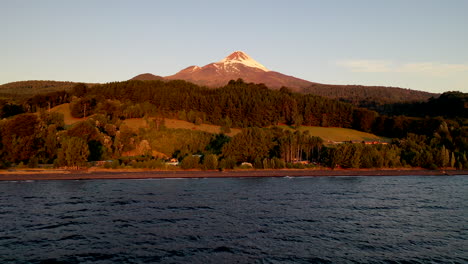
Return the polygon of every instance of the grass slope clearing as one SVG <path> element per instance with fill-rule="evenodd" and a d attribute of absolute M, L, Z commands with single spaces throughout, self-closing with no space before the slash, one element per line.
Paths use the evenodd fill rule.
<path fill-rule="evenodd" d="M 171 119 L 165 118 L 164 122 L 166 127 L 172 129 L 182 129 L 195 130 L 202 131 L 210 133 L 217 134 L 221 132 L 221 127 L 219 126 L 207 124 L 196 125 L 192 123 L 183 120 Z M 64 119 L 65 125 L 71 125 L 78 122 L 87 119 L 85 118 L 73 118 L 70 112 L 69 103 L 67 103 L 55 107 L 51 109 L 51 112 L 56 112 L 64 114 Z M 131 118 L 123 121 L 123 123 L 132 129 L 136 131 L 140 128 L 149 127 L 147 121 L 143 118 Z M 231 137 L 241 132 L 242 129 L 232 128 L 230 133 L 225 134 Z"/>
<path fill-rule="evenodd" d="M 164 122 L 166 127 L 172 129 L 179 129 L 196 130 L 210 133 L 215 134 L 221 133 L 221 127 L 219 126 L 207 124 L 196 125 L 192 123 L 181 120 L 164 118 Z M 149 127 L 146 120 L 143 118 L 133 118 L 131 119 L 127 119 L 123 121 L 126 125 L 135 130 L 137 130 L 142 127 Z M 241 132 L 242 129 L 232 128 L 230 133 L 225 134 L 231 137 Z"/>
<path fill-rule="evenodd" d="M 69 103 L 64 103 L 66 104 L 59 105 L 50 109 L 51 112 L 56 112 L 60 113 L 64 115 L 64 121 L 65 125 L 71 125 L 80 121 L 85 120 L 87 119 L 83 118 L 76 118 L 72 116 L 70 110 Z"/>
<path fill-rule="evenodd" d="M 373 134 L 347 128 L 327 127 L 303 126 L 301 126 L 295 129 L 285 125 L 281 125 L 280 128 L 295 131 L 295 130 L 304 131 L 309 131 L 310 135 L 319 137 L 323 139 L 325 144 L 329 144 L 338 142 L 349 141 L 372 141 L 387 142 L 391 141 L 387 138 L 377 136 Z"/>
<path fill-rule="evenodd" d="M 336 142 L 351 141 L 372 141 L 389 142 L 389 138 L 380 137 L 373 134 L 346 128 L 326 127 L 321 127 L 301 126 L 298 128 L 294 128 L 284 125 L 278 126 L 283 129 L 287 129 L 293 131 L 297 130 L 302 131 L 309 131 L 310 135 L 319 137 L 323 139 L 325 144 L 328 144 Z M 196 125 L 186 121 L 174 119 L 166 119 L 164 120 L 166 128 L 178 129 L 196 130 L 216 134 L 221 132 L 221 127 L 219 126 L 207 124 Z M 86 119 L 82 118 L 73 118 L 70 113 L 69 104 L 67 103 L 55 107 L 50 110 L 53 112 L 58 112 L 64 114 L 64 121 L 67 126 Z M 130 119 L 127 119 L 122 122 L 136 131 L 140 128 L 149 126 L 147 122 L 144 118 L 134 118 Z M 228 136 L 233 136 L 241 132 L 241 129 L 236 128 L 232 128 L 230 133 L 227 133 Z"/>

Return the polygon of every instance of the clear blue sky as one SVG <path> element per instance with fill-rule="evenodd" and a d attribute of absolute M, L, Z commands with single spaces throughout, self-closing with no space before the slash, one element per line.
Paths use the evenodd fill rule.
<path fill-rule="evenodd" d="M 23 80 L 61 80 L 91 82 L 105 82 L 126 80 L 138 74 L 148 72 L 163 76 L 171 75 L 190 65 L 202 66 L 219 60 L 236 50 L 244 51 L 269 69 L 315 82 L 341 84 L 386 85 L 435 92 L 454 90 L 468 92 L 468 0 L 403 0 L 335 1 L 331 0 L 279 1 L 188 1 L 71 1 L 66 0 L 48 1 L 0 0 L 0 84 Z"/>

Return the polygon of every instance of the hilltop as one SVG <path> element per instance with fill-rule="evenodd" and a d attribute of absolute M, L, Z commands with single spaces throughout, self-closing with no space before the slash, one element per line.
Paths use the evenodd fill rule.
<path fill-rule="evenodd" d="M 164 80 L 164 78 L 160 76 L 154 75 L 150 73 L 145 73 L 136 76 L 130 79 L 133 80 L 141 80 L 145 81 L 158 80 Z"/>
<path fill-rule="evenodd" d="M 0 85 L 0 97 L 3 97 L 13 99 L 19 101 L 27 99 L 33 96 L 62 91 L 70 92 L 78 83 L 77 82 L 63 81 L 41 80 L 30 80 L 26 81 L 20 81 L 8 83 Z M 91 83 L 86 83 L 87 87 L 92 87 L 97 84 Z"/>

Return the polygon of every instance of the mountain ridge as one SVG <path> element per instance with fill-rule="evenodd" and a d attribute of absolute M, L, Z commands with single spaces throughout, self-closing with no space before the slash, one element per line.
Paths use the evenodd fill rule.
<path fill-rule="evenodd" d="M 131 78 L 131 80 L 150 81 L 154 80 L 163 81 L 175 80 L 180 79 L 202 86 L 213 88 L 223 87 L 231 80 L 236 80 L 240 78 L 246 82 L 257 83 L 261 83 L 274 90 L 280 89 L 282 86 L 287 87 L 292 91 L 307 94 L 313 94 L 348 102 L 358 106 L 380 111 L 379 107 L 386 104 L 409 102 L 419 102 L 426 101 L 432 97 L 438 97 L 440 94 L 395 87 L 354 85 L 326 84 L 312 82 L 292 76 L 287 75 L 271 70 L 241 51 L 235 51 L 228 56 L 217 62 L 210 63 L 202 67 L 194 65 L 184 68 L 176 74 L 164 77 L 148 73 L 144 73 Z M 18 98 L 26 98 L 41 93 L 63 90 L 68 91 L 77 83 L 73 82 L 43 81 L 20 81 L 0 85 L 0 95 L 5 97 Z M 94 84 L 87 83 L 88 86 L 93 86 Z"/>
<path fill-rule="evenodd" d="M 130 79 L 133 80 L 141 80 L 145 81 L 152 80 L 164 80 L 164 77 L 156 75 L 149 73 L 142 73 L 144 74 L 140 74 Z"/>
<path fill-rule="evenodd" d="M 215 88 L 224 86 L 231 80 L 236 80 L 240 78 L 247 82 L 262 83 L 272 89 L 279 89 L 282 87 L 287 87 L 295 92 L 316 94 L 330 98 L 352 102 L 358 106 L 360 101 L 377 100 L 387 103 L 425 101 L 432 97 L 437 97 L 439 94 L 397 87 L 355 85 L 325 84 L 313 82 L 271 70 L 255 60 L 247 54 L 241 51 L 235 51 L 220 61 L 211 63 L 201 67 L 196 65 L 189 66 L 172 75 L 161 77 L 166 80 L 173 80 L 180 79 L 200 85 Z M 142 77 L 139 75 L 132 78 L 132 80 L 148 80 L 148 76 Z"/>
<path fill-rule="evenodd" d="M 245 82 L 262 83 L 272 89 L 278 89 L 284 86 L 289 88 L 296 92 L 302 92 L 303 89 L 314 83 L 309 81 L 270 70 L 266 67 L 252 58 L 247 54 L 241 51 L 235 51 L 218 62 L 210 63 L 204 66 L 190 66 L 172 75 L 163 78 L 171 80 L 180 79 L 192 82 L 196 84 L 203 85 L 210 87 L 220 87 L 226 85 L 230 80 L 242 78 Z"/>

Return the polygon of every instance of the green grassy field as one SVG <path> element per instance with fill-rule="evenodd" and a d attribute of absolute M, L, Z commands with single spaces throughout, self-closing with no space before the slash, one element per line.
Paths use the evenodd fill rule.
<path fill-rule="evenodd" d="M 221 127 L 219 126 L 207 124 L 196 125 L 192 123 L 186 121 L 174 119 L 167 119 L 167 117 L 164 121 L 167 128 L 176 129 L 182 129 L 195 130 L 202 131 L 215 134 L 221 133 Z M 124 124 L 133 129 L 136 130 L 143 127 L 148 127 L 147 121 L 142 118 L 133 118 L 124 120 Z M 241 132 L 241 129 L 232 128 L 230 133 L 227 133 L 228 136 L 233 136 Z"/>
<path fill-rule="evenodd" d="M 70 112 L 69 103 L 67 103 L 65 104 L 59 105 L 55 107 L 50 110 L 52 112 L 56 112 L 61 113 L 64 115 L 64 119 L 65 125 L 70 125 L 80 121 L 85 120 L 84 118 L 73 118 Z"/>
<path fill-rule="evenodd" d="M 310 135 L 319 137 L 323 139 L 325 144 L 329 144 L 334 142 L 351 141 L 374 141 L 389 142 L 389 138 L 380 137 L 373 134 L 368 133 L 346 128 L 326 127 L 320 127 L 302 126 L 296 129 L 290 127 L 285 125 L 282 125 L 278 127 L 289 130 L 309 131 Z"/>
<path fill-rule="evenodd" d="M 221 133 L 221 127 L 219 126 L 207 124 L 196 125 L 192 123 L 186 121 L 174 119 L 165 119 L 165 126 L 169 128 L 176 128 L 185 129 L 198 130 L 210 133 L 212 133 L 216 134 Z M 241 132 L 241 129 L 235 128 L 231 128 L 231 132 L 225 134 L 232 137 Z"/>
<path fill-rule="evenodd" d="M 216 134 L 221 132 L 221 127 L 219 126 L 207 124 L 196 125 L 192 123 L 186 121 L 173 119 L 165 119 L 165 125 L 167 128 L 180 129 L 185 129 L 202 131 Z M 53 107 L 50 112 L 58 112 L 64 114 L 64 121 L 66 125 L 70 125 L 80 121 L 85 120 L 85 118 L 76 118 L 72 117 L 70 111 L 68 103 Z M 139 128 L 148 127 L 146 120 L 142 118 L 133 118 L 124 120 L 124 124 L 133 129 L 138 130 Z M 230 133 L 227 133 L 228 136 L 233 136 L 241 132 L 241 129 L 232 128 Z"/>
<path fill-rule="evenodd" d="M 381 137 L 368 133 L 346 128 L 326 127 L 319 127 L 301 126 L 296 130 L 303 131 L 309 131 L 310 135 L 319 137 L 323 139 L 325 144 L 330 144 L 334 142 L 351 141 L 374 141 L 389 142 L 388 138 Z M 196 130 L 215 134 L 221 132 L 221 127 L 219 126 L 207 124 L 196 125 L 187 121 L 172 119 L 165 119 L 165 124 L 166 128 Z M 70 113 L 69 104 L 63 104 L 51 109 L 50 111 L 62 113 L 64 116 L 66 126 L 86 119 L 82 118 L 73 118 Z M 124 123 L 131 128 L 135 130 L 144 127 L 148 127 L 146 120 L 142 118 L 124 119 Z M 241 132 L 241 129 L 232 128 L 230 133 L 226 134 L 229 136 L 233 136 Z M 296 129 L 285 125 L 281 125 L 280 128 L 286 129 L 294 131 Z"/>

